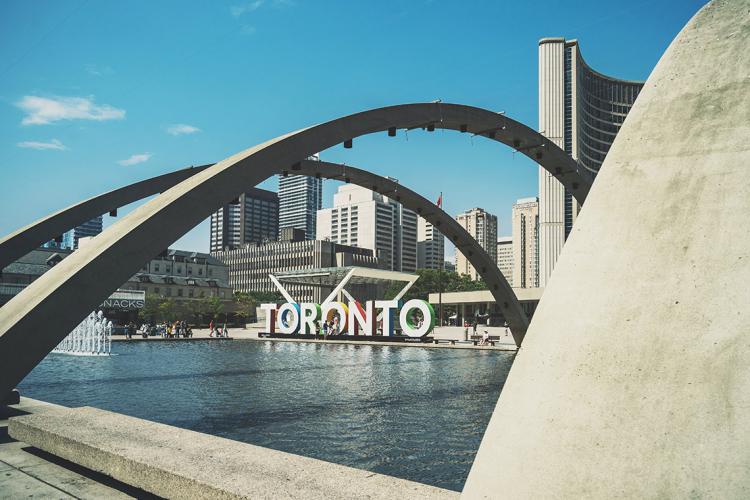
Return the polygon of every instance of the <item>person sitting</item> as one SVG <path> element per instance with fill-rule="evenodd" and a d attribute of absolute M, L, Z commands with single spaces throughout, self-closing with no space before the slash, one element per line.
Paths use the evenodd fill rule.
<path fill-rule="evenodd" d="M 484 330 L 484 332 L 482 335 L 481 341 L 479 343 L 480 346 L 483 346 L 488 344 L 489 342 L 489 334 L 487 330 Z"/>

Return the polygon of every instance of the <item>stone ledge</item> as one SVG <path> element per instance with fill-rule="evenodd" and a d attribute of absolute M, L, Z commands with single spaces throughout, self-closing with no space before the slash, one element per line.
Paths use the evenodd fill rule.
<path fill-rule="evenodd" d="M 197 498 L 248 498 L 337 499 L 457 498 L 459 493 L 406 480 L 261 447 L 88 407 L 83 407 L 10 418 L 9 433 L 13 438 L 162 497 Z"/>

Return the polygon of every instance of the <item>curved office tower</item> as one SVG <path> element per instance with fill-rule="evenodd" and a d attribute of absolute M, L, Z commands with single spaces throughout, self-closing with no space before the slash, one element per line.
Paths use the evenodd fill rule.
<path fill-rule="evenodd" d="M 624 120 L 643 86 L 643 82 L 616 79 L 597 72 L 588 66 L 583 58 L 577 41 L 560 38 L 546 38 L 539 41 L 539 131 L 559 146 L 586 168 L 594 173 L 598 171 Z M 539 286 L 545 286 L 579 210 L 579 206 L 554 175 L 539 167 Z"/>

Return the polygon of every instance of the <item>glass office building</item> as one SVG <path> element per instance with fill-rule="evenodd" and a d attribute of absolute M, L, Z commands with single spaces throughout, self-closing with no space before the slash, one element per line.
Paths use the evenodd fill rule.
<path fill-rule="evenodd" d="M 68 231 L 62 235 L 59 247 L 74 250 L 79 247 L 79 240 L 83 237 L 92 237 L 101 233 L 103 229 L 103 216 L 98 216 Z M 44 246 L 52 247 L 56 245 L 51 242 Z"/>
<path fill-rule="evenodd" d="M 278 240 L 279 199 L 276 193 L 258 188 L 253 188 L 221 208 L 211 215 L 210 222 L 210 252 L 212 253 L 228 249 L 238 248 L 247 243 L 259 243 Z"/>
<path fill-rule="evenodd" d="M 309 176 L 297 175 L 279 175 L 279 229 L 290 228 L 303 230 L 308 241 L 316 238 L 316 221 L 317 211 L 322 208 L 322 179 Z"/>

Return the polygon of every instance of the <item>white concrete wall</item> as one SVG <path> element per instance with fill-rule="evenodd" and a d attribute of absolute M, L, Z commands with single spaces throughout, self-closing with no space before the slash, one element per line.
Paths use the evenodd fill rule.
<path fill-rule="evenodd" d="M 750 222 L 750 28 L 750 1 L 735 0 L 710 3 L 684 28 L 657 65 L 613 145 L 563 251 L 502 392 L 463 492 L 466 498 L 746 498 L 750 496 Z"/>

